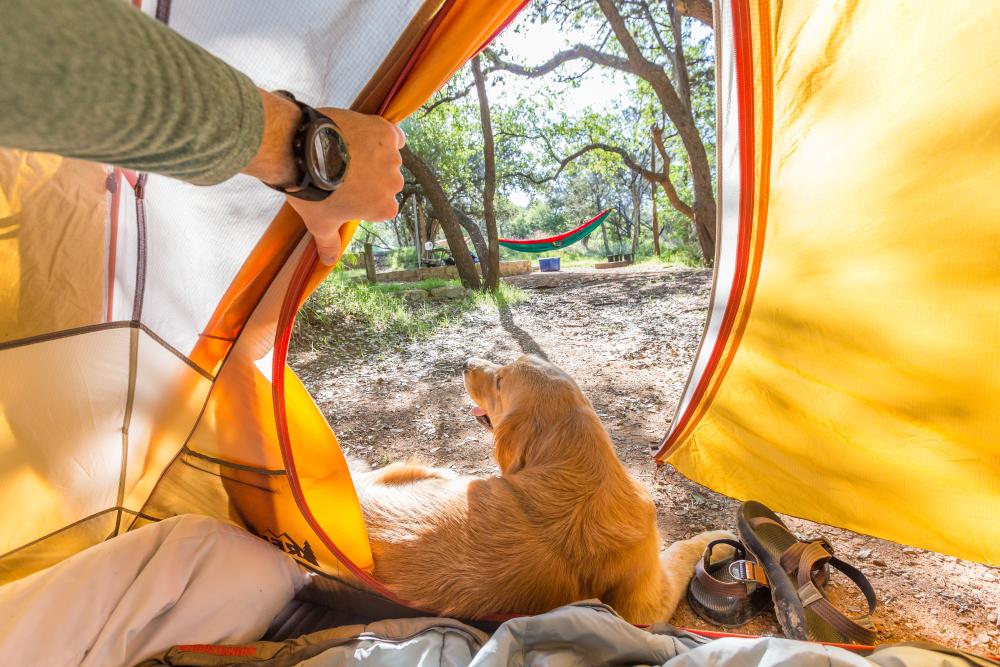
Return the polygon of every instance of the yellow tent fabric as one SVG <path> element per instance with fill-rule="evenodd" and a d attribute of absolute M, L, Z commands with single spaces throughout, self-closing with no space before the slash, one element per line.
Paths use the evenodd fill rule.
<path fill-rule="evenodd" d="M 371 555 L 356 495 L 336 438 L 303 386 L 272 352 L 279 316 L 291 279 L 312 245 L 303 225 L 280 196 L 241 176 L 213 188 L 196 188 L 165 179 L 52 156 L 2 150 L 0 158 L 0 433 L 0 583 L 17 579 L 121 532 L 186 511 L 206 514 L 241 525 L 317 570 L 341 574 L 346 563 L 359 574 L 371 568 Z M 350 0 L 281 4 L 262 0 L 172 5 L 170 25 L 249 74 L 260 86 L 290 88 L 302 99 L 318 99 L 399 120 L 415 110 L 524 5 L 523 0 L 395 0 L 345 9 Z M 283 398 L 298 476 L 292 480 L 278 445 L 272 401 L 271 363 L 282 369 L 286 387 Z M 308 510 L 332 539 L 324 540 L 306 520 L 292 490 L 297 485 L 307 490 Z M 326 268 L 311 267 L 311 290 L 326 274 Z"/>
<path fill-rule="evenodd" d="M 759 499 L 779 511 L 986 563 L 1000 565 L 1000 189 L 1000 72 L 994 63 L 1000 6 L 974 1 L 947 3 L 725 0 L 719 4 L 720 246 L 710 322 L 689 385 L 658 461 L 668 461 L 689 477 L 734 497 Z"/>

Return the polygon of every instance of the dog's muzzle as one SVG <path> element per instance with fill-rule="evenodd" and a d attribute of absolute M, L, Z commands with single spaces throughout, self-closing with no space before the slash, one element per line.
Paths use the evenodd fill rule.
<path fill-rule="evenodd" d="M 469 414 L 473 416 L 477 421 L 488 429 L 492 430 L 492 423 L 489 416 L 482 408 L 476 406 L 471 409 Z"/>

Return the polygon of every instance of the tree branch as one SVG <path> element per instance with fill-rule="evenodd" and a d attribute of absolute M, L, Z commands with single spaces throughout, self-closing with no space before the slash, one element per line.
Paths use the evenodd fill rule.
<path fill-rule="evenodd" d="M 473 87 L 473 84 L 469 84 L 464 90 L 453 95 L 443 96 L 436 99 L 431 103 L 426 104 L 421 107 L 422 113 L 421 118 L 425 117 L 435 110 L 438 107 L 444 104 L 456 101 L 465 97 L 470 93 Z"/>
<path fill-rule="evenodd" d="M 624 51 L 635 73 L 649 82 L 657 96 L 662 107 L 677 129 L 684 147 L 687 152 L 692 173 L 694 194 L 694 208 L 677 199 L 670 198 L 672 205 L 695 222 L 705 256 L 714 253 L 715 231 L 715 201 L 710 178 L 710 170 L 704 145 L 690 108 L 684 103 L 663 68 L 657 64 L 645 58 L 629 30 L 625 19 L 616 6 L 614 0 L 596 0 Z M 690 217 L 686 211 L 691 211 Z"/>
<path fill-rule="evenodd" d="M 666 43 L 661 34 L 657 23 L 647 2 L 644 0 L 640 3 L 647 22 L 650 26 L 658 44 L 664 53 L 670 53 L 671 49 Z"/>
<path fill-rule="evenodd" d="M 489 253 L 487 242 L 483 235 L 481 230 L 478 225 L 467 212 L 455 207 L 454 210 L 459 224 L 466 230 L 475 249 L 480 262 L 481 267 Z"/>
<path fill-rule="evenodd" d="M 656 182 L 663 186 L 668 199 L 673 207 L 691 220 L 695 219 L 692 207 L 685 203 L 680 197 L 674 185 L 670 176 L 671 157 L 664 144 L 663 139 L 662 129 L 654 126 L 652 131 L 654 143 L 664 162 L 663 177 Z"/>
<path fill-rule="evenodd" d="M 693 18 L 700 21 L 711 28 L 714 24 L 713 19 L 713 10 L 711 0 L 675 0 L 675 4 L 678 12 L 683 15 Z"/>
<path fill-rule="evenodd" d="M 681 19 L 676 7 L 676 3 L 672 0 L 667 0 L 668 11 L 674 42 L 674 48 L 671 55 L 675 76 L 677 83 L 676 87 L 680 98 L 685 107 L 690 111 L 691 107 L 690 99 L 691 93 L 688 71 L 683 49 L 683 39 Z"/>
<path fill-rule="evenodd" d="M 662 128 L 653 127 L 654 139 L 664 162 L 664 168 L 662 172 L 652 170 L 643 166 L 627 151 L 619 147 L 597 142 L 587 144 L 564 158 L 558 158 L 546 136 L 532 136 L 507 132 L 504 136 L 543 140 L 551 157 L 557 161 L 559 165 L 554 173 L 540 178 L 524 172 L 508 172 L 509 177 L 518 178 L 536 185 L 542 185 L 558 178 L 569 164 L 589 152 L 600 150 L 618 155 L 628 169 L 650 182 L 662 185 L 673 207 L 685 217 L 693 219 L 693 208 L 682 200 L 670 178 L 670 167 L 671 157 L 664 146 Z"/>
<path fill-rule="evenodd" d="M 494 66 L 483 73 L 487 74 L 497 71 L 505 71 L 531 78 L 541 77 L 553 71 L 567 62 L 583 59 L 599 65 L 605 66 L 629 73 L 636 74 L 635 70 L 626 59 L 600 51 L 587 45 L 579 44 L 570 49 L 557 53 L 548 62 L 535 66 L 526 66 L 515 63 L 504 61 L 495 53 L 487 50 L 485 54 Z"/>

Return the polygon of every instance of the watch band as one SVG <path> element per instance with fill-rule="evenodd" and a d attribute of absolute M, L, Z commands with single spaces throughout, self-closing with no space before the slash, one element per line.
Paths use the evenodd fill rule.
<path fill-rule="evenodd" d="M 325 199 L 337 189 L 345 175 L 349 160 L 346 146 L 337 126 L 331 119 L 310 106 L 296 99 L 292 93 L 278 89 L 274 94 L 282 96 L 296 104 L 302 112 L 302 119 L 293 136 L 292 153 L 297 169 L 296 181 L 293 185 L 283 186 L 268 184 L 272 188 L 290 196 L 311 201 L 320 201 Z M 322 179 L 311 171 L 307 153 L 310 149 L 308 143 L 311 131 L 318 124 L 332 130 L 335 138 L 333 147 L 341 163 L 338 172 L 333 179 Z"/>

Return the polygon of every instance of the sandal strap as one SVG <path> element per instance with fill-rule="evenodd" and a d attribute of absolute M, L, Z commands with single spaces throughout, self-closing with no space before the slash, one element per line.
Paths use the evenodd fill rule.
<path fill-rule="evenodd" d="M 797 568 L 798 593 L 804 607 L 809 608 L 844 636 L 863 644 L 872 644 L 876 638 L 871 616 L 877 604 L 876 594 L 870 583 L 860 570 L 833 556 L 820 541 L 806 543 L 800 551 L 800 558 Z M 854 582 L 864 595 L 868 604 L 868 613 L 860 618 L 850 619 L 838 610 L 820 591 L 815 582 L 816 576 L 813 571 L 826 563 L 839 570 Z"/>
<path fill-rule="evenodd" d="M 810 544 L 817 543 L 832 555 L 833 547 L 825 537 L 820 537 L 804 541 L 800 540 L 788 548 L 780 557 L 780 565 L 790 576 L 795 577 L 799 566 L 803 550 Z M 752 527 L 757 528 L 763 525 L 772 525 L 777 526 L 788 533 L 788 527 L 768 517 L 751 517 L 750 522 Z M 824 563 L 818 563 L 817 568 L 817 585 L 821 586 L 825 585 L 828 578 Z"/>
<path fill-rule="evenodd" d="M 757 567 L 755 562 L 746 559 L 747 553 L 744 546 L 740 542 L 729 539 L 720 539 L 712 542 L 707 546 L 703 558 L 696 563 L 694 576 L 707 591 L 717 595 L 742 599 L 749 598 L 750 592 L 760 585 L 766 586 L 766 575 L 764 575 L 763 568 Z M 708 570 L 711 563 L 711 554 L 715 547 L 721 544 L 727 545 L 734 548 L 736 552 L 735 557 L 729 566 L 730 574 L 738 581 L 723 581 L 713 576 Z M 739 564 L 750 564 L 750 569 L 736 567 L 738 573 L 745 575 L 749 572 L 754 576 L 749 577 L 743 576 L 737 577 L 733 570 L 733 566 Z"/>
<path fill-rule="evenodd" d="M 780 563 L 783 569 L 790 575 L 795 575 L 799 565 L 803 551 L 811 544 L 817 543 L 825 549 L 829 553 L 833 556 L 833 548 L 825 538 L 821 537 L 805 541 L 800 541 L 794 544 L 781 554 Z"/>

